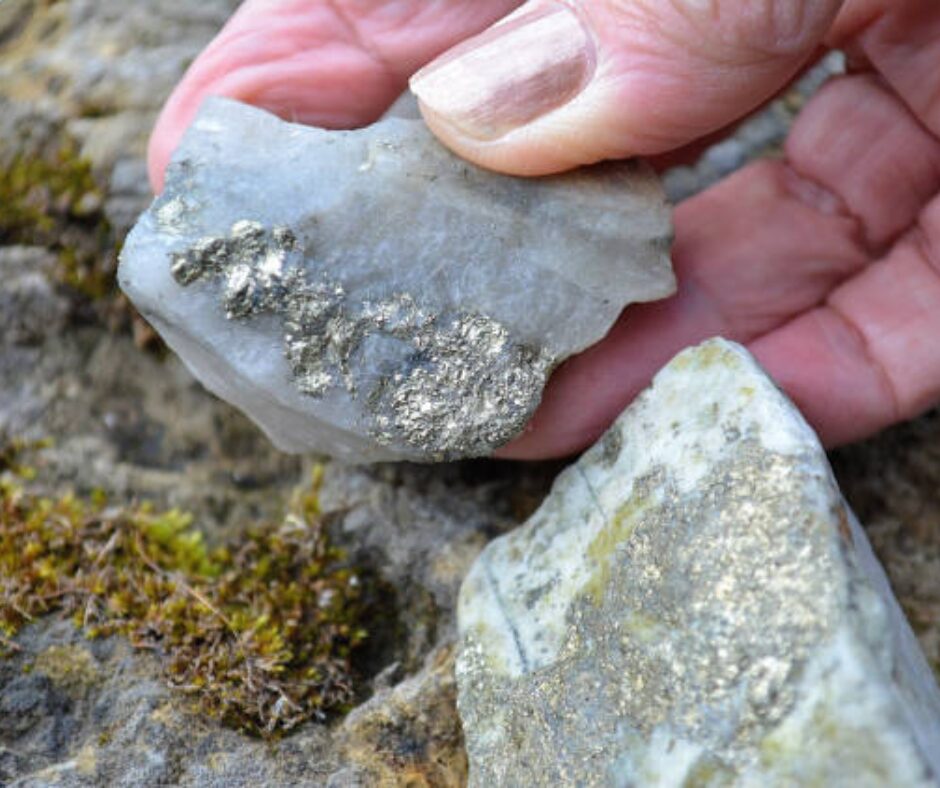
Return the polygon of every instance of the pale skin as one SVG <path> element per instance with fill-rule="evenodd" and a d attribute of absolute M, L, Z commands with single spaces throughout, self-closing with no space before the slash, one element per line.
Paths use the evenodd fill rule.
<path fill-rule="evenodd" d="M 412 80 L 424 114 L 438 138 L 461 155 L 488 168 L 519 175 L 545 174 L 604 159 L 644 155 L 663 165 L 681 159 L 780 91 L 807 64 L 830 46 L 847 51 L 850 74 L 833 80 L 803 108 L 787 140 L 783 158 L 757 162 L 677 207 L 673 255 L 680 291 L 668 301 L 629 307 L 605 339 L 555 371 L 536 416 L 523 435 L 498 453 L 509 458 L 543 458 L 570 454 L 592 443 L 670 357 L 684 347 L 718 334 L 746 344 L 830 446 L 857 440 L 940 403 L 940 3 L 935 0 L 548 0 L 534 0 L 522 6 L 514 0 L 248 0 L 192 66 L 164 108 L 150 144 L 150 174 L 157 191 L 171 153 L 205 95 L 226 95 L 273 111 L 290 120 L 334 128 L 360 127 L 379 117 L 419 69 L 514 11 L 501 39 L 491 34 L 462 45 L 460 52 L 487 51 L 462 71 L 451 54 Z"/>

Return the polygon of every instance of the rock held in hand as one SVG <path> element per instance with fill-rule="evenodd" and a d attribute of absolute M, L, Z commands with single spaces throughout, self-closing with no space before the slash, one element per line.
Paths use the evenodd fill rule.
<path fill-rule="evenodd" d="M 421 121 L 392 117 L 358 131 L 327 131 L 286 123 L 263 111 L 223 99 L 210 99 L 185 137 L 168 170 L 166 189 L 127 238 L 119 273 L 121 287 L 207 387 L 244 410 L 286 451 L 316 451 L 352 461 L 434 460 L 487 454 L 518 434 L 534 411 L 549 373 L 561 361 L 601 339 L 627 303 L 664 298 L 676 287 L 669 263 L 670 216 L 657 179 L 641 162 L 610 163 L 555 177 L 524 180 L 482 171 L 460 160 L 437 143 Z"/>

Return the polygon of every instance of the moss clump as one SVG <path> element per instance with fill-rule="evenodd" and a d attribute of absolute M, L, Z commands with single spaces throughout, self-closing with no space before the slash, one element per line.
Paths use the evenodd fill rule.
<path fill-rule="evenodd" d="M 79 153 L 77 143 L 65 136 L 49 151 L 17 152 L 0 166 L 0 245 L 20 244 L 45 247 L 56 253 L 59 261 L 58 276 L 63 283 L 89 299 L 99 299 L 116 293 L 115 277 L 117 250 L 115 234 L 103 211 L 104 195 L 94 176 L 91 163 Z"/>
<path fill-rule="evenodd" d="M 89 637 L 124 634 L 136 648 L 152 650 L 161 657 L 170 685 L 196 698 L 205 712 L 241 729 L 267 735 L 286 732 L 302 722 L 345 707 L 353 698 L 350 656 L 366 635 L 357 624 L 363 613 L 363 587 L 357 574 L 343 564 L 343 554 L 330 544 L 317 510 L 315 481 L 282 524 L 251 530 L 227 546 L 209 549 L 187 515 L 175 510 L 158 512 L 147 506 L 110 507 L 102 493 L 85 500 L 69 495 L 55 500 L 32 495 L 9 476 L 0 481 L 0 652 L 18 650 L 12 638 L 25 623 L 56 610 L 70 615 Z"/>
<path fill-rule="evenodd" d="M 130 330 L 140 348 L 160 353 L 165 349 L 156 333 L 138 314 L 117 287 L 116 274 L 121 243 L 104 210 L 106 191 L 97 181 L 91 161 L 81 155 L 78 144 L 61 129 L 50 143 L 38 144 L 22 133 L 11 140 L 0 140 L 0 246 L 19 244 L 47 248 L 55 255 L 57 262 L 54 278 L 71 293 L 76 316 L 105 324 L 111 331 Z"/>
<path fill-rule="evenodd" d="M 8 473 L 23 479 L 33 479 L 36 473 L 34 468 L 22 462 L 22 455 L 47 448 L 52 444 L 50 440 L 37 440 L 31 441 L 18 438 L 4 440 L 0 438 L 0 474 Z"/>

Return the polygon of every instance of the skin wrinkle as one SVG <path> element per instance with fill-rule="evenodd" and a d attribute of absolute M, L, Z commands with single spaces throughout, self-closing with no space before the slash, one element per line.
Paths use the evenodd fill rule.
<path fill-rule="evenodd" d="M 785 188 L 796 198 L 817 212 L 826 216 L 835 216 L 848 219 L 858 224 L 860 220 L 851 214 L 842 198 L 811 178 L 800 175 L 787 160 L 781 162 L 784 169 L 783 176 Z"/>
<path fill-rule="evenodd" d="M 290 24 L 285 20 L 264 33 L 261 42 L 256 31 L 252 26 L 241 30 L 236 27 L 227 27 L 200 59 L 201 70 L 192 92 L 205 92 L 204 88 L 219 79 L 217 69 L 224 67 L 223 77 L 245 68 L 262 68 L 275 65 L 282 61 L 289 51 L 292 57 L 309 54 L 311 50 L 310 33 L 315 32 L 322 36 L 315 46 L 328 46 L 340 50 L 343 46 L 350 47 L 356 55 L 355 40 L 342 40 L 335 36 L 333 27 L 326 24 L 315 24 L 314 19 L 306 20 L 303 29 L 299 30 L 296 21 L 291 17 Z M 303 42 L 297 40 L 298 36 L 303 37 Z"/>
<path fill-rule="evenodd" d="M 924 226 L 925 217 L 921 217 L 921 221 L 916 223 L 911 232 L 911 240 L 913 244 L 926 263 L 929 269 L 940 279 L 940 257 L 938 257 L 931 238 L 932 233 Z"/>
<path fill-rule="evenodd" d="M 795 19 L 791 21 L 789 35 L 791 37 L 795 36 L 800 39 L 799 32 L 807 28 L 807 8 L 805 3 L 798 3 L 795 8 Z M 805 35 L 800 42 L 802 50 L 806 47 Z M 782 8 L 786 6 L 781 5 L 774 8 Z"/>
<path fill-rule="evenodd" d="M 875 259 L 885 254 L 904 234 L 916 220 L 916 215 L 879 241 L 872 237 L 878 227 L 872 225 L 873 216 L 865 218 L 866 211 L 857 209 L 852 203 L 860 199 L 867 199 L 867 195 L 860 193 L 855 181 L 840 179 L 835 186 L 826 182 L 836 176 L 832 173 L 820 172 L 827 180 L 811 175 L 809 171 L 818 167 L 814 160 L 818 153 L 814 144 L 808 144 L 803 134 L 809 115 L 803 115 L 786 145 L 789 166 L 802 178 L 838 197 L 845 208 L 846 215 L 856 219 L 861 234 L 859 240 L 868 254 Z M 883 82 L 867 74 L 834 78 L 823 89 L 820 100 L 834 102 L 849 96 L 863 106 L 871 107 L 874 100 L 887 101 L 885 112 L 893 112 L 894 123 L 886 126 L 886 134 L 906 123 L 915 126 L 933 143 L 933 135 L 920 124 L 907 105 L 885 86 Z M 876 173 L 886 168 L 884 164 L 879 165 L 878 157 L 884 155 L 877 142 L 856 152 L 853 160 L 856 171 Z M 919 158 L 916 164 L 918 173 L 911 173 L 912 178 L 921 173 L 926 165 L 933 173 L 933 182 L 940 186 L 940 146 L 936 146 L 932 156 Z M 824 125 L 821 129 L 812 128 L 809 138 L 810 143 L 819 138 L 821 145 L 831 135 Z M 856 140 L 853 135 L 846 143 L 851 146 Z M 863 96 L 851 96 L 850 91 L 861 92 Z M 892 172 L 892 177 L 897 178 L 899 173 Z M 802 163 L 809 156 L 809 162 Z"/>
<path fill-rule="evenodd" d="M 225 76 L 216 83 L 214 94 L 235 97 L 247 103 L 269 106 L 269 90 L 273 83 L 260 80 L 259 68 L 242 68 Z M 290 113 L 288 117 L 292 120 L 327 127 L 348 127 L 353 125 L 353 117 L 348 109 L 341 112 L 328 113 L 319 108 L 314 108 L 313 112 L 299 112 L 295 105 L 289 108 L 279 102 L 280 113 L 285 113 L 289 109 Z M 287 68 L 278 71 L 284 77 L 288 76 L 290 72 Z M 300 72 L 308 70 L 304 64 L 300 63 Z M 278 88 L 276 81 L 272 87 Z"/>
<path fill-rule="evenodd" d="M 932 129 L 928 125 L 920 120 L 920 116 L 931 118 L 937 118 L 938 127 L 940 127 L 940 80 L 937 80 L 933 88 L 927 98 L 925 108 L 915 115 L 921 125 L 930 133 L 937 133 Z"/>
<path fill-rule="evenodd" d="M 694 35 L 661 19 L 662 11 L 654 7 L 654 11 L 645 11 L 644 15 L 648 18 L 647 25 L 653 29 L 655 41 L 667 40 L 677 49 L 684 52 L 694 51 L 698 58 L 712 65 L 736 70 L 744 63 L 751 66 L 775 64 L 780 58 L 757 50 L 739 49 L 740 43 L 736 41 L 734 46 L 727 49 L 717 48 L 713 46 L 714 26 L 702 23 L 698 16 L 689 12 L 688 3 L 683 0 L 669 0 L 669 4 L 680 18 L 694 31 Z M 717 10 L 712 21 L 721 24 L 720 14 Z M 749 52 L 747 59 L 741 58 L 744 51 Z"/>
<path fill-rule="evenodd" d="M 933 234 L 927 226 L 929 218 L 926 214 L 931 210 L 937 210 L 940 216 L 940 195 L 937 200 L 930 204 L 925 210 L 920 219 L 911 232 L 911 241 L 915 249 L 915 253 L 921 259 L 928 271 L 932 273 L 938 282 L 940 282 L 940 258 L 937 253 L 937 245 L 933 243 L 932 238 Z M 926 407 L 930 407 L 940 394 L 940 375 L 935 375 L 935 381 L 930 389 Z M 917 416 L 916 412 L 909 415 Z"/>
<path fill-rule="evenodd" d="M 865 246 L 861 241 L 861 220 L 850 212 L 842 199 L 821 185 L 797 172 L 787 161 L 769 163 L 760 163 L 750 166 L 769 168 L 759 176 L 765 179 L 775 205 L 788 198 L 818 215 L 827 226 L 832 218 L 847 220 L 853 228 L 845 234 L 840 227 L 836 233 L 847 240 L 854 254 L 840 254 L 840 258 L 850 261 L 848 265 L 836 265 L 834 260 L 826 260 L 822 271 L 825 290 L 821 291 L 818 299 L 803 299 L 799 308 L 804 311 L 822 303 L 827 291 L 855 275 L 872 261 Z M 693 284 L 705 297 L 705 301 L 711 305 L 711 313 L 719 318 L 716 325 L 707 326 L 712 333 L 723 333 L 745 341 L 751 341 L 784 325 L 792 319 L 793 311 L 789 309 L 781 311 L 771 319 L 762 303 L 749 310 L 743 308 L 740 302 L 727 302 L 720 290 L 713 289 L 708 277 L 703 277 L 698 265 L 684 266 L 682 262 L 683 253 L 681 244 L 677 249 L 677 265 L 684 291 Z M 762 321 L 759 329 L 747 328 L 747 323 L 753 320 L 752 312 Z M 809 199 L 809 194 L 828 195 L 829 200 L 819 196 Z M 856 255 L 862 264 L 854 264 Z M 798 184 L 806 184 L 806 188 L 798 188 Z M 822 285 L 815 285 L 813 289 L 821 289 Z"/>
<path fill-rule="evenodd" d="M 404 82 L 408 75 L 400 74 L 373 44 L 372 40 L 361 33 L 356 20 L 344 11 L 339 0 L 324 0 L 326 5 L 346 29 L 359 49 L 370 57 L 384 74 L 398 81 Z"/>
<path fill-rule="evenodd" d="M 764 65 L 776 66 L 781 60 L 794 58 L 803 54 L 811 55 L 814 50 L 818 31 L 823 30 L 829 25 L 834 14 L 831 4 L 814 3 L 814 7 L 824 5 L 827 14 L 808 23 L 805 2 L 799 2 L 795 20 L 787 25 L 788 30 L 781 30 L 782 24 L 779 18 L 782 9 L 791 9 L 795 0 L 762 0 L 760 14 L 747 25 L 740 24 L 742 13 L 740 2 L 732 2 L 730 12 L 726 12 L 721 0 L 713 0 L 708 3 L 708 10 L 703 12 L 700 3 L 691 3 L 687 0 L 669 0 L 668 4 L 697 35 L 678 34 L 659 21 L 664 12 L 657 2 L 646 15 L 656 21 L 658 37 L 670 40 L 685 51 L 698 40 L 704 43 L 701 54 L 711 63 L 739 68 L 743 65 L 757 66 Z M 713 46 L 717 37 L 726 43 L 725 50 Z M 616 3 L 617 6 L 630 6 L 634 3 Z M 716 30 L 726 30 L 725 35 L 716 34 Z"/>
<path fill-rule="evenodd" d="M 839 13 L 829 33 L 825 39 L 826 45 L 837 50 L 855 46 L 865 31 L 876 25 L 881 18 L 887 15 L 887 10 L 880 6 L 874 5 L 867 14 L 863 2 L 847 2 Z"/>
<path fill-rule="evenodd" d="M 888 405 L 889 413 L 889 423 L 900 421 L 904 416 L 905 411 L 902 407 L 900 394 L 893 379 L 879 357 L 875 354 L 865 334 L 846 312 L 835 304 L 831 297 L 826 299 L 825 307 L 852 339 L 856 345 L 859 354 L 865 361 L 868 368 L 873 371 L 879 382 L 883 397 L 882 401 Z"/>
<path fill-rule="evenodd" d="M 729 317 L 726 310 L 722 308 L 721 300 L 709 286 L 707 279 L 694 272 L 688 272 L 683 281 L 683 296 L 693 298 L 700 304 L 707 304 L 714 323 L 709 323 L 710 328 L 716 336 L 722 336 L 739 334 L 733 328 L 734 323 L 733 317 Z"/>
<path fill-rule="evenodd" d="M 940 21 L 931 0 L 907 0 L 895 8 L 883 0 L 877 0 L 874 20 L 853 34 L 853 40 L 893 93 L 908 107 L 917 120 L 933 134 L 940 134 L 940 83 L 937 79 L 936 61 L 940 54 Z M 862 0 L 857 0 L 857 4 L 862 5 Z M 923 92 L 926 83 L 927 93 Z"/>
<path fill-rule="evenodd" d="M 881 73 L 868 71 L 864 74 L 874 86 L 880 89 L 883 93 L 896 102 L 905 110 L 907 118 L 919 127 L 928 136 L 935 137 L 936 133 L 924 121 L 922 117 L 923 113 L 910 105 Z M 939 106 L 940 104 L 940 80 L 937 80 L 933 93 L 936 97 Z M 932 163 L 935 172 L 940 172 L 940 157 Z"/>
<path fill-rule="evenodd" d="M 788 158 L 783 164 L 789 174 L 798 181 L 807 185 L 809 189 L 800 189 L 788 184 L 788 192 L 792 197 L 813 210 L 825 216 L 836 215 L 849 220 L 853 223 L 852 241 L 857 245 L 860 252 L 871 262 L 884 252 L 889 245 L 875 245 L 870 243 L 866 232 L 864 219 L 853 211 L 843 196 L 839 194 L 801 169 L 798 164 Z M 810 196 L 814 192 L 831 199 L 835 212 L 823 208 L 822 201 L 818 202 Z M 853 275 L 858 271 L 849 273 L 846 278 Z"/>

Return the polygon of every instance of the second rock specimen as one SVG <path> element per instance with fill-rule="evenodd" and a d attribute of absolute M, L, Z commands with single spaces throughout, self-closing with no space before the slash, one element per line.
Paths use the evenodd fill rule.
<path fill-rule="evenodd" d="M 682 353 L 657 375 L 652 386 L 630 406 L 593 449 L 562 474 L 542 506 L 525 525 L 489 544 L 463 584 L 458 613 L 462 642 L 457 661 L 458 699 L 470 760 L 471 786 L 577 785 L 582 786 L 887 786 L 922 788 L 940 783 L 940 691 L 865 536 L 841 498 L 818 440 L 800 415 L 742 347 L 715 340 Z"/>
<path fill-rule="evenodd" d="M 490 173 L 466 164 L 439 145 L 420 121 L 392 117 L 362 130 L 335 132 L 289 124 L 263 111 L 223 99 L 209 99 L 168 168 L 166 190 L 128 236 L 119 273 L 122 288 L 207 387 L 247 412 L 282 450 L 318 451 L 351 461 L 434 460 L 487 454 L 519 433 L 538 404 L 547 376 L 558 363 L 602 338 L 627 303 L 665 298 L 676 287 L 669 262 L 670 216 L 657 179 L 645 165 L 634 162 L 603 164 L 565 175 L 525 180 Z"/>

